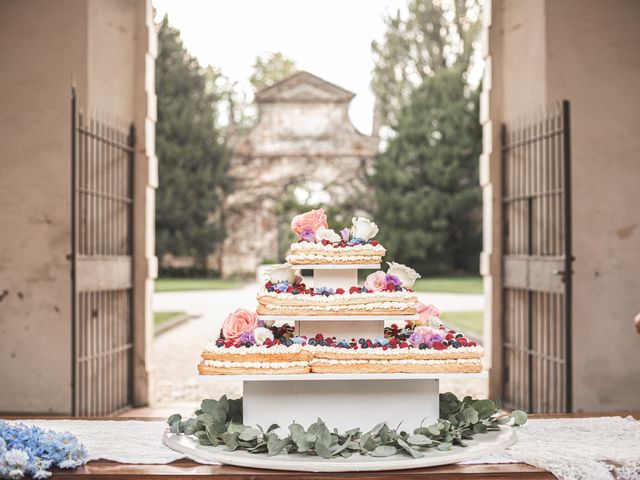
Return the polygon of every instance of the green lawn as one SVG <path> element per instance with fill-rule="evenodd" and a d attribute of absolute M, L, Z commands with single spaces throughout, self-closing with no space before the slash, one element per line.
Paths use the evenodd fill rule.
<path fill-rule="evenodd" d="M 442 320 L 446 325 L 460 328 L 464 334 L 466 332 L 472 333 L 478 336 L 481 336 L 483 332 L 483 311 L 460 311 L 458 312 L 442 312 L 441 316 Z"/>
<path fill-rule="evenodd" d="M 186 314 L 182 311 L 164 311 L 162 312 L 154 312 L 154 326 L 157 327 L 162 324 L 174 318 Z"/>
<path fill-rule="evenodd" d="M 421 291 L 451 293 L 482 293 L 482 276 L 455 276 L 453 277 L 431 277 L 418 279 L 414 287 L 414 291 Z"/>
<path fill-rule="evenodd" d="M 241 285 L 241 281 L 215 278 L 160 278 L 155 280 L 155 292 L 185 291 L 210 290 L 220 290 L 237 288 Z"/>

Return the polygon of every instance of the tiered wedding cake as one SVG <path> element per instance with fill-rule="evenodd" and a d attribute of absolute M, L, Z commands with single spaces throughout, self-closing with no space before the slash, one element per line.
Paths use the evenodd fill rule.
<path fill-rule="evenodd" d="M 239 309 L 227 317 L 218 336 L 205 347 L 199 369 L 201 375 L 366 374 L 424 374 L 474 373 L 482 371 L 482 348 L 455 331 L 445 328 L 436 307 L 420 304 L 412 288 L 419 275 L 411 268 L 392 262 L 388 263 L 388 271 L 377 270 L 386 251 L 374 238 L 379 228 L 367 218 L 354 218 L 351 228 L 345 228 L 338 233 L 328 228 L 325 213 L 320 209 L 295 216 L 291 225 L 300 240 L 292 245 L 286 264 L 274 266 L 269 271 L 264 287 L 258 294 L 257 313 Z M 314 269 L 313 286 L 308 285 L 297 269 Z M 377 269 L 358 286 L 358 269 Z M 394 324 L 385 327 L 384 321 Z"/>

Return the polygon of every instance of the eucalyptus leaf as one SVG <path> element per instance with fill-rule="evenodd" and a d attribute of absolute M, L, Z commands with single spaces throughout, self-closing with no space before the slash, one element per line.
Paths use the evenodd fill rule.
<path fill-rule="evenodd" d="M 337 445 L 333 447 L 330 449 L 333 456 L 337 455 L 346 450 L 347 450 L 348 447 L 351 441 L 351 435 L 349 435 L 342 445 Z"/>
<path fill-rule="evenodd" d="M 520 426 L 520 425 L 524 425 L 527 421 L 528 418 L 527 413 L 521 410 L 513 410 L 515 411 L 511 412 L 511 416 L 514 420 L 514 424 Z"/>
<path fill-rule="evenodd" d="M 219 402 L 216 400 L 210 399 L 206 399 L 201 402 L 201 406 L 200 410 L 204 413 L 211 413 L 215 407 L 219 406 Z"/>
<path fill-rule="evenodd" d="M 380 445 L 371 451 L 371 455 L 375 457 L 388 457 L 396 454 L 398 452 L 397 451 L 396 447 L 389 445 Z"/>
<path fill-rule="evenodd" d="M 449 442 L 445 442 L 440 444 L 436 447 L 438 450 L 444 451 L 447 451 L 451 449 L 452 445 L 453 444 Z"/>
<path fill-rule="evenodd" d="M 431 445 L 433 443 L 431 439 L 430 439 L 426 436 L 422 434 L 415 434 L 410 436 L 407 440 L 407 441 L 410 445 L 423 446 Z"/>
<path fill-rule="evenodd" d="M 181 421 L 179 420 L 175 420 L 174 422 L 170 424 L 170 432 L 175 434 L 180 433 L 182 433 L 181 426 Z"/>
<path fill-rule="evenodd" d="M 237 432 L 238 433 L 242 433 L 245 429 L 246 428 L 244 425 L 235 423 L 229 423 L 227 430 L 231 433 Z"/>
<path fill-rule="evenodd" d="M 403 440 L 398 438 L 397 442 L 400 447 L 408 453 L 414 458 L 420 458 L 424 456 L 425 455 L 415 450 L 408 444 Z"/>
<path fill-rule="evenodd" d="M 274 456 L 280 453 L 283 449 L 288 443 L 288 439 L 281 439 L 275 434 L 269 437 L 267 444 L 268 456 Z"/>
<path fill-rule="evenodd" d="M 261 435 L 261 432 L 257 429 L 250 427 L 243 429 L 243 431 L 239 434 L 239 440 L 245 441 L 249 441 L 254 440 L 259 436 Z"/>
<path fill-rule="evenodd" d="M 278 424 L 273 424 L 269 426 L 267 430 L 267 433 L 269 433 L 279 428 L 280 428 Z"/>
<path fill-rule="evenodd" d="M 184 424 L 183 429 L 183 433 L 186 435 L 193 435 L 196 431 L 196 422 L 195 418 L 189 418 Z"/>
<path fill-rule="evenodd" d="M 317 455 L 321 457 L 326 459 L 330 459 L 332 456 L 331 452 L 328 445 L 322 442 L 320 438 L 318 438 L 314 446 L 314 449 Z"/>
<path fill-rule="evenodd" d="M 219 404 L 223 409 L 226 416 L 229 412 L 229 402 L 226 395 L 223 395 L 219 400 Z"/>
<path fill-rule="evenodd" d="M 174 424 L 177 420 L 178 422 L 182 420 L 182 416 L 179 414 L 174 414 L 170 416 L 169 416 L 167 420 L 167 423 L 170 425 Z"/>
<path fill-rule="evenodd" d="M 464 421 L 466 425 L 470 425 L 478 422 L 479 418 L 479 414 L 477 410 L 471 407 L 466 407 L 462 412 L 462 414 Z"/>

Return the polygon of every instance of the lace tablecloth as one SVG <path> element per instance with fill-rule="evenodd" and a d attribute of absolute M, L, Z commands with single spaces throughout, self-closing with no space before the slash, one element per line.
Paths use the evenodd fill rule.
<path fill-rule="evenodd" d="M 561 480 L 577 479 L 584 480 L 640 480 L 640 423 L 631 417 L 600 417 L 598 418 L 546 419 L 531 420 L 517 431 L 517 443 L 500 454 L 479 459 L 469 463 L 499 463 L 522 462 L 548 470 Z M 166 427 L 165 422 L 147 421 L 25 420 L 21 422 L 59 431 L 70 431 L 88 448 L 90 460 L 102 459 L 131 464 L 165 464 L 188 456 L 171 450 L 163 444 L 162 437 Z"/>

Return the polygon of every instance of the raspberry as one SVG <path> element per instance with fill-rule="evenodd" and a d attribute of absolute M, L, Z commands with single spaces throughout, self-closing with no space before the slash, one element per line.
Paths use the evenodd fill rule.
<path fill-rule="evenodd" d="M 322 240 L 321 244 L 325 246 L 328 245 L 330 242 L 329 241 L 325 239 L 326 240 Z"/>
<path fill-rule="evenodd" d="M 448 333 L 445 337 L 446 340 L 452 340 L 454 337 L 455 336 L 451 333 Z"/>
<path fill-rule="evenodd" d="M 458 338 L 457 341 L 464 346 L 467 346 L 468 344 L 466 338 L 462 337 L 460 338 Z"/>
<path fill-rule="evenodd" d="M 441 342 L 433 342 L 432 345 L 434 349 L 438 350 L 442 350 L 446 349 L 446 346 Z"/>
<path fill-rule="evenodd" d="M 408 346 L 409 346 L 407 342 L 403 342 L 400 344 L 400 348 L 408 348 Z"/>
<path fill-rule="evenodd" d="M 268 288 L 272 286 L 273 285 L 271 281 L 267 281 L 265 284 L 265 287 Z"/>
<path fill-rule="evenodd" d="M 385 352 L 388 348 L 387 346 L 382 346 L 382 348 Z"/>
<path fill-rule="evenodd" d="M 379 242 L 375 240 L 371 240 L 369 243 L 373 246 L 377 246 L 379 243 Z"/>
<path fill-rule="evenodd" d="M 473 347 L 477 346 L 477 343 L 472 341 L 467 343 L 469 347 Z"/>
<path fill-rule="evenodd" d="M 394 323 L 394 324 L 391 325 L 391 329 L 396 330 L 398 330 L 398 325 Z"/>
<path fill-rule="evenodd" d="M 317 333 L 314 338 L 318 341 L 324 339 L 323 335 L 321 333 Z"/>
<path fill-rule="evenodd" d="M 287 288 L 287 292 L 290 293 L 294 290 L 293 287 L 294 286 L 290 286 Z"/>
<path fill-rule="evenodd" d="M 345 292 L 345 290 L 341 288 L 337 288 L 339 289 L 336 289 L 336 294 L 344 294 Z"/>
<path fill-rule="evenodd" d="M 350 286 L 349 293 L 352 294 L 360 291 L 359 287 L 355 286 L 352 286 L 351 288 Z"/>

